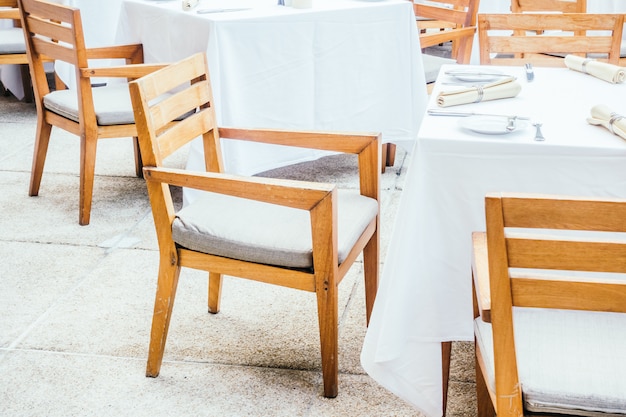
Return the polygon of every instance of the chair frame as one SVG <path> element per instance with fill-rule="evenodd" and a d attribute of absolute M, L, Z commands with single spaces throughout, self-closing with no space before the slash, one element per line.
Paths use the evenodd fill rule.
<path fill-rule="evenodd" d="M 559 67 L 565 66 L 564 59 L 540 54 L 560 53 L 582 55 L 589 53 L 608 54 L 607 58 L 598 60 L 615 64 L 619 64 L 621 40 L 625 15 L 614 14 L 563 13 L 559 14 L 531 13 L 512 13 L 508 14 L 478 14 L 478 27 L 480 50 L 480 64 L 485 65 L 509 65 L 518 66 L 530 62 L 536 66 Z M 512 31 L 516 33 L 526 33 L 530 31 L 556 30 L 574 33 L 570 36 L 566 33 L 525 36 L 527 35 L 513 36 L 507 33 L 488 33 L 492 31 Z M 582 36 L 578 33 L 589 30 L 598 30 L 609 31 L 611 35 L 601 36 Z M 513 54 L 513 57 L 491 57 L 495 54 Z"/>
<path fill-rule="evenodd" d="M 524 414 L 516 359 L 512 306 L 626 313 L 626 283 L 608 280 L 592 282 L 579 277 L 553 278 L 530 272 L 513 274 L 509 268 L 522 268 L 575 271 L 626 273 L 626 243 L 598 239 L 552 236 L 537 234 L 507 234 L 504 228 L 550 229 L 613 232 L 626 232 L 626 200 L 511 193 L 487 194 L 485 201 L 486 232 L 476 232 L 472 234 L 473 244 L 472 270 L 474 293 L 474 316 L 492 323 L 495 361 L 495 392 L 488 386 L 484 377 L 486 369 L 480 349 L 476 346 L 476 382 L 479 416 L 520 416 Z"/>
<path fill-rule="evenodd" d="M 367 227 L 343 263 L 338 264 L 337 245 L 337 191 L 335 185 L 255 177 L 245 177 L 224 174 L 220 137 L 262 143 L 330 150 L 358 155 L 361 194 L 379 200 L 381 135 L 260 129 L 243 129 L 217 126 L 207 62 L 205 54 L 196 54 L 174 65 L 129 83 L 144 162 L 144 172 L 153 213 L 160 251 L 160 264 L 146 375 L 155 378 L 160 371 L 179 276 L 182 267 L 209 271 L 208 309 L 211 314 L 219 311 L 223 274 L 316 293 L 317 301 L 325 397 L 336 397 L 338 389 L 338 286 L 359 254 L 363 253 L 367 323 L 371 313 L 378 284 L 379 254 L 379 214 Z M 310 212 L 314 270 L 289 269 L 201 253 L 178 246 L 172 239 L 172 224 L 176 213 L 168 185 L 194 188 L 305 210 Z M 203 137 L 207 172 L 191 172 L 161 166 L 165 157 L 198 136 Z M 148 105 L 155 98 L 171 90 L 185 80 L 190 81 L 190 87 L 156 104 Z M 194 109 L 200 109 L 173 127 L 171 122 L 181 115 Z"/>
<path fill-rule="evenodd" d="M 29 196 L 38 196 L 52 127 L 58 127 L 79 137 L 80 145 L 79 225 L 87 225 L 90 221 L 97 143 L 98 139 L 113 138 L 134 137 L 135 147 L 135 169 L 137 176 L 142 176 L 142 163 L 136 136 L 136 128 L 134 124 L 103 126 L 97 124 L 92 93 L 91 77 L 115 77 L 134 79 L 164 66 L 143 64 L 143 49 L 141 44 L 94 48 L 89 49 L 85 46 L 82 23 L 79 9 L 39 0 L 18 0 L 21 22 L 25 29 L 27 53 L 37 109 L 37 128 L 29 191 Z M 77 83 L 76 89 L 79 105 L 79 123 L 46 109 L 43 102 L 44 98 L 50 91 L 44 67 L 45 58 L 67 62 L 75 67 Z M 115 59 L 125 59 L 126 66 L 89 67 L 88 59 Z"/>

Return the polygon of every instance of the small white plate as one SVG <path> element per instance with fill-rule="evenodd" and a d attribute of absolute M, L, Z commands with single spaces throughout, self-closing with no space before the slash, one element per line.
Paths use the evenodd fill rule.
<path fill-rule="evenodd" d="M 510 118 L 505 116 L 470 116 L 459 119 L 458 123 L 460 127 L 477 133 L 491 135 L 501 135 L 510 133 L 527 128 L 530 123 L 526 120 L 515 119 L 515 128 L 512 130 L 507 129 Z"/>
<path fill-rule="evenodd" d="M 485 82 L 494 81 L 503 77 L 507 77 L 508 75 L 496 70 L 491 70 L 491 69 L 480 71 L 482 70 L 456 70 L 446 71 L 445 74 L 452 77 L 456 78 L 458 80 L 468 82 Z"/>

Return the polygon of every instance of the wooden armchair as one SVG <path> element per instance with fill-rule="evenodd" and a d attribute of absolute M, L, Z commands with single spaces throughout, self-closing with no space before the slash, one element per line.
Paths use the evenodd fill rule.
<path fill-rule="evenodd" d="M 422 48 L 432 47 L 444 43 L 451 42 L 451 58 L 447 59 L 434 55 L 424 54 L 423 57 L 427 83 L 432 87 L 442 65 L 451 63 L 468 64 L 470 60 L 474 37 L 476 30 L 476 16 L 479 5 L 479 0 L 438 0 L 425 3 L 414 3 L 413 5 L 418 27 L 420 31 L 420 43 Z"/>
<path fill-rule="evenodd" d="M 478 14 L 478 26 L 481 64 L 506 65 L 519 66 L 529 62 L 537 66 L 565 66 L 564 59 L 549 55 L 562 55 L 572 54 L 583 55 L 592 54 L 600 60 L 614 64 L 619 64 L 621 39 L 624 21 L 624 16 L 619 14 L 594 14 L 580 13 L 546 14 L 540 13 L 534 14 L 512 13 L 510 14 Z M 547 31 L 556 30 L 557 32 L 540 35 L 529 34 L 534 31 Z M 604 35 L 592 36 L 586 31 L 607 31 Z M 511 36 L 511 31 L 525 35 Z"/>
<path fill-rule="evenodd" d="M 37 109 L 37 128 L 29 192 L 32 197 L 38 195 L 52 127 L 57 127 L 77 135 L 80 141 L 79 225 L 89 225 L 92 198 L 97 141 L 103 138 L 136 137 L 133 113 L 127 86 L 123 83 L 92 88 L 90 77 L 118 77 L 133 79 L 163 66 L 140 65 L 143 61 L 142 45 L 129 45 L 86 49 L 79 9 L 40 0 L 19 0 L 21 23 L 27 36 L 26 43 Z M 76 72 L 77 86 L 75 90 L 64 90 L 50 91 L 44 68 L 44 57 L 73 64 Z M 89 66 L 88 59 L 109 59 L 122 58 L 130 65 L 98 68 Z M 140 177 L 142 165 L 138 145 L 135 145 L 136 174 Z"/>
<path fill-rule="evenodd" d="M 205 54 L 196 54 L 171 66 L 129 83 L 137 124 L 146 180 L 159 244 L 160 263 L 146 376 L 157 377 L 160 371 L 180 271 L 182 266 L 209 271 L 208 310 L 213 314 L 219 312 L 222 275 L 226 274 L 315 293 L 317 298 L 324 390 L 325 397 L 335 397 L 338 392 L 338 316 L 337 293 L 339 284 L 359 254 L 363 252 L 366 299 L 366 315 L 368 322 L 377 289 L 379 260 L 379 228 L 380 134 L 350 134 L 229 128 L 217 126 L 207 62 Z M 360 193 L 337 190 L 336 185 L 229 175 L 224 174 L 220 138 L 329 150 L 359 155 Z M 207 172 L 193 172 L 163 167 L 162 160 L 198 136 L 203 138 Z M 175 212 L 169 185 L 189 187 L 209 192 L 179 211 Z M 190 114 L 194 113 L 173 126 L 172 121 Z M 158 101 L 172 92 L 173 96 Z"/>
<path fill-rule="evenodd" d="M 486 233 L 473 233 L 473 258 L 472 273 L 475 290 L 474 303 L 476 350 L 476 384 L 480 417 L 505 417 L 536 413 L 587 416 L 626 414 L 626 363 L 623 352 L 626 341 L 626 209 L 626 200 L 592 199 L 521 194 L 490 194 L 485 198 L 486 220 Z"/>
<path fill-rule="evenodd" d="M 3 27 L 0 31 L 0 65 L 19 65 L 21 70 L 22 83 L 24 94 L 24 101 L 31 102 L 33 97 L 28 66 L 28 57 L 27 57 L 23 31 L 20 24 L 19 10 L 17 6 L 17 0 L 0 0 L 0 20 L 12 20 L 11 27 Z"/>

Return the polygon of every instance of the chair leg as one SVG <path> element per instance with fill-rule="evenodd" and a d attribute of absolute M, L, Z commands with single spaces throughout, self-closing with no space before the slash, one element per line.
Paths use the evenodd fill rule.
<path fill-rule="evenodd" d="M 43 120 L 43 116 L 38 116 L 36 135 L 30 181 L 29 192 L 29 196 L 37 196 L 39 191 L 42 176 L 46 158 L 51 132 L 52 126 Z"/>
<path fill-rule="evenodd" d="M 143 178 L 143 164 L 141 155 L 140 150 L 138 137 L 133 137 L 134 153 L 135 158 L 135 162 L 136 176 L 139 178 Z"/>
<path fill-rule="evenodd" d="M 24 97 L 23 101 L 26 103 L 33 103 L 33 90 L 29 68 L 29 64 L 21 64 L 20 67 Z"/>
<path fill-rule="evenodd" d="M 218 273 L 209 273 L 209 278 L 208 301 L 208 309 L 209 313 L 217 314 L 220 310 L 220 306 L 223 275 Z"/>
<path fill-rule="evenodd" d="M 366 305 L 366 324 L 369 325 L 369 322 L 378 289 L 379 269 L 380 262 L 379 255 L 380 257 L 378 232 L 377 230 L 363 250 L 363 263 L 365 287 Z"/>
<path fill-rule="evenodd" d="M 160 266 L 159 275 L 152 322 L 149 350 L 146 372 L 146 377 L 157 377 L 160 371 L 173 307 L 180 273 L 180 266 L 174 265 L 170 265 L 169 258 L 162 261 Z"/>
<path fill-rule="evenodd" d="M 318 277 L 319 280 L 325 282 L 318 282 L 316 290 L 317 297 L 319 326 L 321 350 L 322 373 L 324 388 L 324 396 L 328 398 L 335 398 L 338 393 L 338 300 L 336 279 L 323 279 Z"/>
<path fill-rule="evenodd" d="M 95 167 L 97 143 L 97 137 L 85 134 L 81 139 L 80 181 L 79 192 L 79 225 L 88 225 L 90 221 L 90 216 L 92 201 Z"/>
<path fill-rule="evenodd" d="M 441 342 L 442 352 L 442 403 L 443 417 L 447 416 L 446 415 L 448 392 L 449 379 L 450 371 L 451 351 L 452 343 L 448 341 L 448 342 Z"/>
<path fill-rule="evenodd" d="M 485 378 L 482 372 L 482 368 L 478 359 L 480 352 L 477 350 L 476 355 L 477 353 L 475 365 L 476 379 L 477 407 L 478 412 L 477 417 L 494 417 L 496 414 L 486 383 Z M 478 349 L 477 345 L 475 349 Z"/>

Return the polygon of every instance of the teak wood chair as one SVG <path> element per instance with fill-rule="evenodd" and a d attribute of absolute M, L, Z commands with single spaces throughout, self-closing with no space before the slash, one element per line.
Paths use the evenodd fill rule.
<path fill-rule="evenodd" d="M 479 5 L 479 0 L 438 0 L 421 3 L 413 3 L 414 12 L 416 16 L 418 28 L 420 29 L 420 44 L 422 48 L 430 47 L 449 42 L 451 43 L 451 58 L 449 59 L 425 53 L 423 56 L 426 78 L 430 88 L 434 83 L 442 65 L 451 63 L 468 64 L 470 61 L 473 42 L 476 31 L 476 17 Z"/>
<path fill-rule="evenodd" d="M 478 27 L 480 50 L 480 62 L 484 65 L 510 65 L 519 66 L 529 62 L 537 66 L 557 67 L 565 66 L 564 59 L 546 55 L 560 55 L 573 54 L 585 56 L 590 53 L 598 60 L 618 65 L 620 57 L 620 46 L 625 16 L 618 14 L 599 14 L 577 13 L 549 14 L 540 13 L 534 14 L 513 13 L 509 14 L 478 14 Z M 549 32 L 553 30 L 558 32 L 537 35 L 529 33 L 533 31 Z M 587 31 L 607 31 L 601 35 L 590 35 Z M 511 31 L 526 34 L 511 36 Z"/>
<path fill-rule="evenodd" d="M 136 129 L 127 85 L 123 83 L 92 88 L 90 77 L 116 77 L 135 79 L 164 65 L 143 65 L 143 50 L 141 44 L 86 49 L 84 39 L 81 18 L 79 9 L 39 0 L 18 0 L 22 25 L 26 34 L 26 44 L 37 109 L 37 128 L 29 192 L 32 197 L 38 195 L 52 127 L 57 127 L 77 135 L 80 142 L 79 223 L 86 226 L 90 221 L 97 143 L 100 138 L 136 137 Z M 74 65 L 77 81 L 77 88 L 50 91 L 44 67 L 44 57 Z M 111 59 L 124 58 L 127 64 L 133 65 L 102 67 L 89 67 L 89 59 Z M 141 159 L 137 143 L 135 149 L 136 175 L 141 176 Z"/>
<path fill-rule="evenodd" d="M 23 31 L 20 22 L 19 10 L 17 4 L 17 0 L 0 0 L 0 20 L 11 20 L 11 26 L 0 29 L 0 65 L 18 65 L 20 66 L 24 96 L 24 102 L 32 102 L 33 96 L 28 65 L 28 58 L 26 52 L 25 40 Z"/>
<path fill-rule="evenodd" d="M 363 253 L 367 322 L 370 316 L 378 284 L 379 252 L 379 228 L 380 134 L 352 134 L 218 127 L 205 54 L 196 54 L 175 64 L 129 83 L 138 129 L 140 146 L 144 160 L 144 172 L 159 244 L 160 263 L 146 375 L 155 378 L 160 371 L 179 276 L 182 266 L 209 271 L 208 309 L 211 314 L 219 312 L 222 274 L 313 292 L 317 299 L 324 391 L 325 397 L 335 397 L 338 392 L 338 286 L 359 254 Z M 228 175 L 223 172 L 220 138 L 329 150 L 358 155 L 360 186 L 360 193 L 339 190 L 332 184 Z M 198 136 L 203 140 L 207 172 L 193 172 L 163 167 L 163 159 Z M 169 185 L 189 187 L 209 192 L 175 213 Z M 172 120 L 196 111 L 173 127 Z M 172 92 L 172 96 L 159 102 L 163 95 Z"/>
<path fill-rule="evenodd" d="M 474 303 L 476 350 L 476 381 L 479 416 L 517 417 L 525 414 L 594 416 L 623 415 L 626 411 L 626 358 L 623 353 L 626 340 L 626 217 L 626 200 L 570 197 L 566 196 L 494 193 L 485 198 L 486 232 L 473 233 L 473 263 Z"/>

